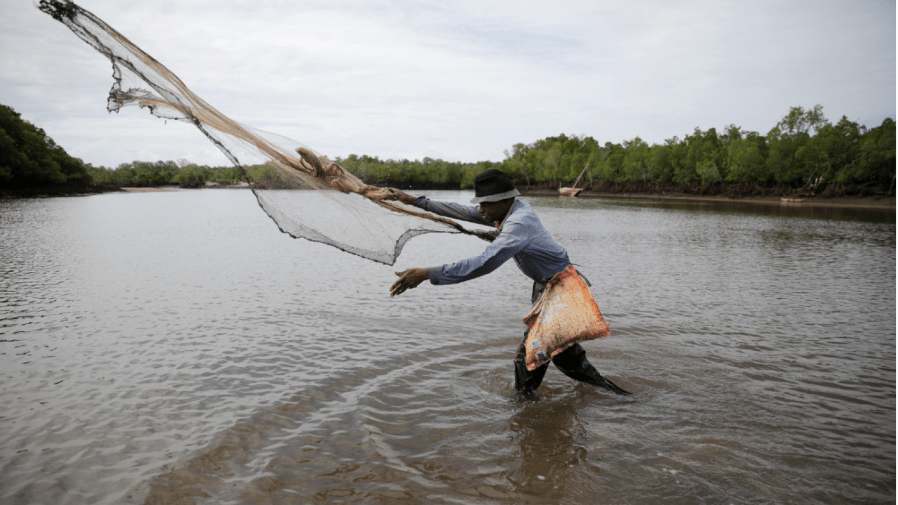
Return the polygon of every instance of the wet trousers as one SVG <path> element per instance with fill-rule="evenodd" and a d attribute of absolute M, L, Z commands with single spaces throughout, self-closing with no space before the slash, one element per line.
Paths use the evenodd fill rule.
<path fill-rule="evenodd" d="M 588 360 L 584 348 L 577 343 L 552 358 L 552 362 L 559 370 L 572 379 L 608 389 L 619 394 L 628 394 L 603 377 Z M 530 392 L 538 388 L 548 368 L 548 362 L 532 371 L 527 370 L 525 358 L 526 354 L 525 341 L 530 329 L 524 332 L 525 337 L 518 349 L 514 362 L 515 370 L 515 389 L 520 393 Z"/>

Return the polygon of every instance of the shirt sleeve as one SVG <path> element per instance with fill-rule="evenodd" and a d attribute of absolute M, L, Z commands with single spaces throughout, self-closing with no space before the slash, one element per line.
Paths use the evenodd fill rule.
<path fill-rule="evenodd" d="M 414 204 L 415 206 L 429 212 L 442 216 L 489 226 L 495 225 L 487 221 L 480 215 L 477 207 L 467 206 L 454 203 L 438 202 L 430 200 L 423 196 L 416 198 Z"/>
<path fill-rule="evenodd" d="M 501 233 L 497 239 L 489 245 L 481 255 L 463 260 L 452 264 L 428 268 L 431 283 L 436 285 L 455 284 L 476 278 L 487 274 L 495 270 L 505 262 L 524 249 L 527 244 L 527 234 L 523 224 L 506 222 Z"/>

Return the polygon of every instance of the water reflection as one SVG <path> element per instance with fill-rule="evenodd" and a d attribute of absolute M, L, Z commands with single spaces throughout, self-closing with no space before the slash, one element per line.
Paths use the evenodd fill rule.
<path fill-rule="evenodd" d="M 510 476 L 520 487 L 520 491 L 530 494 L 539 495 L 550 490 L 568 486 L 570 478 L 576 478 L 576 474 L 570 468 L 586 460 L 589 435 L 578 416 L 577 408 L 572 401 L 526 401 L 522 408 L 516 412 L 509 422 L 509 427 L 520 449 L 520 472 Z"/>

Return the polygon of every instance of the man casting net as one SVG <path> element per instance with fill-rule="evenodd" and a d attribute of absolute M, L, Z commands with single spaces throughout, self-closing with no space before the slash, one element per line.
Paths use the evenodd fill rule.
<path fill-rule="evenodd" d="M 491 273 L 512 258 L 522 273 L 534 281 L 531 300 L 535 306 L 523 320 L 528 326 L 514 361 L 516 392 L 528 397 L 539 387 L 550 361 L 569 378 L 624 395 L 630 394 L 600 374 L 588 360 L 580 342 L 607 336 L 610 332 L 588 288 L 588 284 L 571 264 L 567 251 L 553 240 L 530 205 L 515 198 L 520 195 L 510 177 L 500 170 L 491 169 L 475 176 L 475 197 L 471 200 L 477 207 L 433 201 L 423 196 L 415 198 L 399 190 L 392 190 L 398 200 L 441 215 L 484 225 L 495 225 L 500 234 L 482 254 L 450 264 L 427 268 L 414 268 L 395 273 L 400 277 L 391 287 L 391 296 L 399 295 L 427 280 L 434 285 L 450 285 L 468 281 Z"/>
<path fill-rule="evenodd" d="M 96 16 L 67 0 L 40 0 L 39 8 L 68 27 L 83 40 L 108 58 L 112 62 L 114 82 L 108 96 L 107 110 L 118 112 L 122 107 L 135 105 L 147 109 L 157 117 L 192 123 L 237 166 L 250 186 L 259 204 L 284 233 L 333 246 L 374 261 L 392 265 L 409 239 L 427 232 L 451 232 L 471 234 L 490 240 L 493 236 L 486 232 L 470 231 L 453 221 L 396 201 L 388 190 L 367 185 L 355 176 L 298 142 L 233 121 L 196 95 L 173 73 Z"/>
<path fill-rule="evenodd" d="M 67 0 L 40 0 L 39 8 L 70 28 L 78 36 L 112 61 L 114 82 L 106 106 L 110 112 L 135 104 L 158 117 L 192 123 L 240 169 L 262 208 L 285 233 L 330 245 L 365 258 L 392 265 L 410 237 L 429 232 L 451 232 L 472 234 L 493 242 L 482 255 L 438 268 L 406 270 L 391 288 L 391 295 L 399 294 L 429 278 L 433 284 L 453 284 L 488 274 L 513 256 L 523 273 L 534 280 L 533 301 L 536 305 L 525 320 L 529 327 L 515 361 L 516 390 L 527 395 L 538 387 L 550 360 L 569 377 L 622 394 L 630 394 L 604 377 L 589 363 L 579 342 L 608 335 L 608 330 L 586 284 L 571 265 L 566 251 L 553 241 L 528 204 L 514 200 L 518 193 L 508 175 L 496 169 L 485 172 L 475 178 L 476 208 L 442 204 L 410 196 L 398 190 L 371 186 L 296 141 L 234 122 L 190 91 L 174 74 L 97 17 Z M 498 228 L 490 232 L 469 231 L 450 218 Z"/>

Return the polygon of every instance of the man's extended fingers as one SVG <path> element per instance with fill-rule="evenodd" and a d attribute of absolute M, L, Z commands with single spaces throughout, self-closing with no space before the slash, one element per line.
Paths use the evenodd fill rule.
<path fill-rule="evenodd" d="M 400 276 L 400 279 L 396 280 L 392 285 L 390 289 L 391 292 L 390 297 L 403 293 L 406 289 L 404 285 L 402 275 L 406 272 L 395 272 L 397 276 Z"/>
<path fill-rule="evenodd" d="M 419 269 L 409 269 L 401 272 L 393 272 L 400 278 L 395 281 L 391 287 L 391 297 L 402 293 L 409 289 L 415 288 L 425 279 L 418 275 L 414 275 Z"/>
<path fill-rule="evenodd" d="M 391 297 L 402 293 L 406 290 L 405 286 L 397 286 L 392 289 L 391 290 Z"/>

